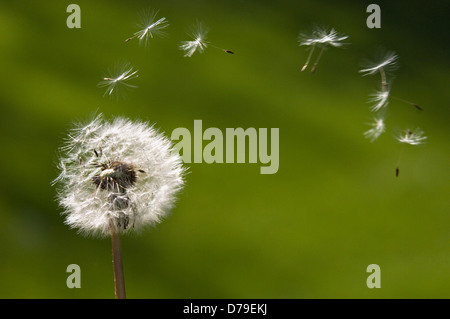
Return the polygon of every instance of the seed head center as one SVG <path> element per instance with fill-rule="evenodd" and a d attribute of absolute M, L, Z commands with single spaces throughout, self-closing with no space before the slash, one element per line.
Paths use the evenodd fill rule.
<path fill-rule="evenodd" d="M 101 172 L 93 177 L 93 183 L 99 188 L 103 190 L 108 190 L 115 191 L 121 193 L 125 193 L 127 188 L 133 186 L 136 182 L 137 177 L 135 169 L 133 165 L 123 162 L 119 161 L 113 161 L 108 163 L 98 164 L 98 167 L 101 167 Z"/>

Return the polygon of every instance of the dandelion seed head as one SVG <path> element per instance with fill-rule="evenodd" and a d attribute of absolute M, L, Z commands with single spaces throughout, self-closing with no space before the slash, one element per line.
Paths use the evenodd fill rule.
<path fill-rule="evenodd" d="M 110 122 L 106 121 L 100 115 L 86 125 L 78 125 L 71 131 L 62 148 L 58 167 L 61 174 L 52 182 L 59 185 L 57 199 L 64 211 L 66 224 L 84 234 L 108 236 L 112 226 L 117 231 L 124 232 L 141 229 L 147 225 L 153 225 L 161 221 L 173 206 L 178 192 L 183 186 L 184 169 L 179 155 L 173 151 L 171 141 L 144 122 L 135 122 L 119 117 Z"/>
<path fill-rule="evenodd" d="M 424 142 L 427 138 L 424 134 L 424 132 L 419 128 L 417 128 L 413 131 L 408 129 L 406 130 L 396 138 L 400 143 L 403 143 L 411 145 L 419 145 L 424 143 Z"/>
<path fill-rule="evenodd" d="M 374 122 L 369 124 L 373 127 L 364 133 L 364 136 L 369 139 L 370 139 L 371 142 L 375 141 L 383 132 L 385 132 L 386 127 L 385 126 L 384 118 L 380 117 L 374 117 Z"/>
<path fill-rule="evenodd" d="M 126 82 L 130 80 L 138 77 L 137 71 L 128 63 L 124 62 L 116 63 L 114 70 L 109 72 L 109 75 L 104 77 L 102 81 L 98 83 L 98 87 L 106 87 L 105 95 L 111 96 L 115 96 L 118 98 L 121 94 L 124 88 L 135 88 L 137 87 Z"/>
<path fill-rule="evenodd" d="M 189 41 L 182 41 L 179 47 L 180 50 L 185 51 L 184 57 L 190 57 L 197 51 L 201 53 L 207 48 L 208 44 L 206 40 L 207 32 L 208 34 L 208 29 L 205 28 L 201 22 L 197 22 L 191 34 L 190 35 L 193 40 Z"/>

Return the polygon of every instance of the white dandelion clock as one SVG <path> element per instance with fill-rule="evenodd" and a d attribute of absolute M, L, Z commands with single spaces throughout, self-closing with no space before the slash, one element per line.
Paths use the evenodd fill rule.
<path fill-rule="evenodd" d="M 169 26 L 167 19 L 164 17 L 157 19 L 158 11 L 152 10 L 148 10 L 150 11 L 145 11 L 140 14 L 138 26 L 140 30 L 134 33 L 134 35 L 124 41 L 128 42 L 135 38 L 139 39 L 139 43 L 147 46 L 149 38 L 160 37 L 166 37 L 168 33 L 164 30 Z"/>
<path fill-rule="evenodd" d="M 125 88 L 136 88 L 137 86 L 127 83 L 129 81 L 133 79 L 138 77 L 138 70 L 135 70 L 129 63 L 125 62 L 116 63 L 114 70 L 110 71 L 108 75 L 104 77 L 102 81 L 98 83 L 98 87 L 106 87 L 105 95 L 107 95 L 111 97 L 115 96 L 117 98 L 122 95 Z"/>
<path fill-rule="evenodd" d="M 116 118 L 111 122 L 103 121 L 101 114 L 88 125 L 75 127 L 70 134 L 61 156 L 59 166 L 61 172 L 56 180 L 61 186 L 58 195 L 59 202 L 64 209 L 67 225 L 77 228 L 83 233 L 104 236 L 109 235 L 111 224 L 118 231 L 123 232 L 159 222 L 173 205 L 176 194 L 183 185 L 183 170 L 180 157 L 172 152 L 170 141 L 144 122 L 132 122 L 124 118 Z"/>
<path fill-rule="evenodd" d="M 113 243 L 113 254 L 115 262 L 116 286 L 116 294 L 118 298 L 125 297 L 125 289 L 120 284 L 123 280 L 123 275 L 118 237 L 120 233 L 141 229 L 159 222 L 166 216 L 174 204 L 177 194 L 183 186 L 183 168 L 180 156 L 173 151 L 171 141 L 144 122 L 135 122 L 119 117 L 110 122 L 104 121 L 100 115 L 86 125 L 78 125 L 69 134 L 65 145 L 61 150 L 59 165 L 60 173 L 54 182 L 60 186 L 57 198 L 64 211 L 66 224 L 84 234 L 102 237 L 111 236 Z"/>
<path fill-rule="evenodd" d="M 384 118 L 380 117 L 376 117 L 375 119 L 374 117 L 374 122 L 369 124 L 373 127 L 364 133 L 364 136 L 369 139 L 370 139 L 371 142 L 375 141 L 386 129 L 385 125 Z"/>
<path fill-rule="evenodd" d="M 337 32 L 334 28 L 330 29 L 329 31 L 325 28 L 320 27 L 316 27 L 311 34 L 305 34 L 301 33 L 298 38 L 299 46 L 310 46 L 310 52 L 304 65 L 300 71 L 305 71 L 309 64 L 316 47 L 322 48 L 321 49 L 312 68 L 311 67 L 311 72 L 314 73 L 325 49 L 330 46 L 333 47 L 340 47 L 344 45 L 342 41 L 346 40 L 348 36 Z"/>
<path fill-rule="evenodd" d="M 206 40 L 209 29 L 204 27 L 203 23 L 198 21 L 194 27 L 193 26 L 193 31 L 189 34 L 192 40 L 186 41 L 182 41 L 178 48 L 184 52 L 184 57 L 191 57 L 196 52 L 203 53 L 205 49 L 209 46 L 216 48 L 227 53 L 234 54 L 234 52 L 229 50 L 223 49 L 216 46 L 207 41 Z"/>

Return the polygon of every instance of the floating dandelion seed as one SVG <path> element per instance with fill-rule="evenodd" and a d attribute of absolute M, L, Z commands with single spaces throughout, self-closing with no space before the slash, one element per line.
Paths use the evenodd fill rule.
<path fill-rule="evenodd" d="M 372 94 L 370 100 L 369 98 L 369 102 L 377 102 L 371 106 L 371 111 L 376 112 L 383 108 L 387 106 L 389 102 L 388 100 L 390 91 L 388 90 L 383 90 L 381 91 L 377 91 L 376 93 Z"/>
<path fill-rule="evenodd" d="M 384 55 L 384 57 L 381 62 L 373 63 L 368 61 L 368 67 L 358 71 L 364 75 L 362 76 L 372 75 L 379 72 L 381 77 L 381 86 L 383 91 L 388 91 L 388 84 L 386 75 L 386 71 L 393 70 L 397 68 L 397 64 L 398 56 L 395 52 L 391 51 Z"/>
<path fill-rule="evenodd" d="M 59 185 L 57 200 L 64 210 L 65 223 L 73 228 L 77 228 L 81 234 L 101 236 L 112 236 L 113 256 L 116 287 L 116 298 L 125 298 L 125 292 L 119 234 L 143 228 L 161 221 L 173 206 L 176 195 L 183 185 L 183 168 L 180 156 L 173 151 L 171 141 L 144 122 L 133 122 L 124 118 L 116 118 L 111 122 L 105 122 L 101 115 L 86 125 L 78 125 L 69 133 L 66 145 L 62 148 L 59 163 L 60 175 L 52 182 Z"/>
<path fill-rule="evenodd" d="M 380 117 L 376 117 L 375 119 L 374 117 L 374 122 L 370 124 L 372 127 L 371 129 L 365 132 L 364 131 L 364 136 L 369 139 L 370 139 L 371 142 L 375 141 L 385 130 L 385 127 L 384 118 Z"/>
<path fill-rule="evenodd" d="M 179 49 L 185 51 L 184 57 L 190 57 L 197 51 L 198 51 L 203 54 L 204 49 L 207 48 L 208 43 L 206 41 L 206 36 L 208 32 L 208 30 L 204 28 L 202 23 L 198 22 L 196 26 L 195 25 L 194 30 L 191 35 L 191 37 L 195 40 L 189 41 L 184 41 L 180 43 Z"/>
<path fill-rule="evenodd" d="M 98 85 L 100 87 L 106 87 L 105 95 L 113 96 L 114 94 L 118 98 L 121 93 L 122 88 L 136 88 L 137 86 L 126 83 L 128 81 L 137 77 L 138 77 L 137 73 L 138 71 L 133 69 L 133 67 L 128 63 L 117 63 L 115 67 L 113 72 L 110 72 L 109 76 L 103 78 L 103 81 L 99 82 Z"/>
<path fill-rule="evenodd" d="M 213 47 L 230 54 L 234 54 L 234 52 L 229 50 L 224 49 L 216 46 L 206 41 L 207 36 L 209 29 L 204 27 L 204 26 L 201 22 L 197 22 L 193 29 L 193 31 L 189 34 L 193 40 L 189 41 L 182 41 L 179 47 L 179 49 L 185 52 L 184 57 L 190 57 L 196 52 L 203 53 L 204 50 L 209 46 Z"/>
<path fill-rule="evenodd" d="M 329 46 L 335 47 L 339 47 L 345 44 L 341 42 L 349 37 L 346 35 L 340 34 L 332 28 L 329 32 L 324 28 L 316 27 L 313 32 L 309 35 L 301 33 L 298 38 L 299 46 L 310 46 L 310 52 L 304 65 L 300 71 L 305 71 L 309 64 L 316 47 L 322 48 L 321 49 L 312 68 L 311 67 L 311 72 L 314 73 L 316 69 L 322 55 L 325 49 Z"/>
<path fill-rule="evenodd" d="M 424 134 L 424 132 L 420 129 L 418 128 L 413 131 L 409 130 L 405 130 L 403 134 L 400 134 L 397 138 L 397 140 L 401 143 L 412 145 L 419 145 L 423 143 L 427 138 Z"/>
<path fill-rule="evenodd" d="M 169 25 L 165 17 L 163 17 L 157 20 L 156 15 L 157 17 L 158 11 L 153 10 L 149 11 L 145 11 L 140 14 L 138 26 L 140 30 L 134 33 L 132 37 L 126 39 L 125 41 L 128 42 L 134 38 L 138 38 L 141 45 L 143 42 L 146 47 L 149 39 L 155 36 L 166 37 L 168 33 L 163 30 L 164 29 L 169 26 Z"/>
<path fill-rule="evenodd" d="M 401 134 L 396 137 L 396 138 L 400 143 L 405 144 L 414 145 L 412 146 L 423 144 L 424 142 L 427 138 L 424 134 L 424 133 L 420 128 L 416 128 L 414 131 L 407 129 Z M 396 171 L 396 177 L 400 176 L 399 175 L 399 170 L 400 172 L 399 166 L 401 158 L 404 148 L 402 148 L 399 157 L 397 164 Z"/>

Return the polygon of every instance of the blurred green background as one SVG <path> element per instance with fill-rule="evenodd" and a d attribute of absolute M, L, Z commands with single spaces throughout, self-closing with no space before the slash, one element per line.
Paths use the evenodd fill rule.
<path fill-rule="evenodd" d="M 178 126 L 193 130 L 194 119 L 202 119 L 204 128 L 280 128 L 280 170 L 274 175 L 259 175 L 260 164 L 188 164 L 187 185 L 179 197 L 177 206 L 163 223 L 140 234 L 122 237 L 127 297 L 132 298 L 450 298 L 449 101 L 449 6 L 447 1 L 376 1 L 381 7 L 382 29 L 368 29 L 366 8 L 370 1 L 94 1 L 76 0 L 81 9 L 81 29 L 69 29 L 66 25 L 68 1 L 1 1 L 0 6 L 0 39 L 1 171 L 0 215 L 3 227 L 0 236 L 0 298 L 114 298 L 110 240 L 83 237 L 65 226 L 50 183 L 57 175 L 57 150 L 72 122 L 89 119 L 96 111 L 109 119 L 117 115 L 149 121 L 168 135 Z M 379 49 L 394 50 L 400 57 L 391 93 L 423 106 L 422 112 L 392 99 L 386 121 L 388 131 L 372 144 L 362 136 L 372 118 L 367 98 L 378 87 L 379 77 L 360 77 L 361 60 L 373 57 Z M 297 44 L 298 33 L 309 32 L 314 25 L 326 25 L 350 36 L 350 45 L 326 51 L 315 74 L 300 71 L 308 52 Z M 139 77 L 129 82 L 138 86 L 119 101 L 103 96 L 104 90 L 96 86 L 107 70 L 125 58 L 139 71 Z M 151 39 L 148 47 L 124 40 L 137 31 L 137 12 L 150 7 L 159 10 L 159 17 L 167 17 L 169 37 Z M 210 28 L 208 41 L 235 52 L 232 56 L 212 48 L 186 59 L 177 47 L 197 18 Z M 400 177 L 394 177 L 401 146 L 393 137 L 398 130 L 420 126 L 428 137 L 426 145 L 406 147 L 400 165 Z M 81 289 L 66 288 L 66 267 L 73 262 L 81 267 Z M 366 266 L 375 263 L 381 267 L 381 289 L 368 289 Z"/>

